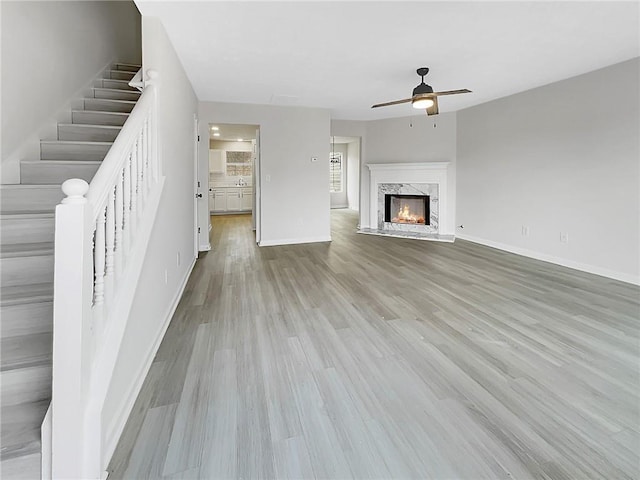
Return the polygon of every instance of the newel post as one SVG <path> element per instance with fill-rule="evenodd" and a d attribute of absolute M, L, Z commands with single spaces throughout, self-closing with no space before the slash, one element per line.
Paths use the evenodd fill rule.
<path fill-rule="evenodd" d="M 90 344 L 91 310 L 93 279 L 92 238 L 93 234 L 91 210 L 86 198 L 89 186 L 83 179 L 71 179 L 63 183 L 62 190 L 66 196 L 55 210 L 55 246 L 53 360 L 52 404 L 52 475 L 53 479 L 72 478 L 84 478 L 83 460 L 87 453 L 84 448 L 85 432 L 85 410 L 88 382 L 88 370 L 91 352 L 86 348 Z"/>

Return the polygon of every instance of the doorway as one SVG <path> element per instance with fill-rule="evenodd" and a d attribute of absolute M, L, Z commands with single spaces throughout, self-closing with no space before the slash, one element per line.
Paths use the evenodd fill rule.
<path fill-rule="evenodd" d="M 231 124 L 217 123 L 208 125 L 209 141 L 208 160 L 208 207 L 210 216 L 227 215 L 252 215 L 252 227 L 259 241 L 259 170 L 259 126 L 248 124 Z"/>
<path fill-rule="evenodd" d="M 330 194 L 330 203 L 331 209 L 336 209 L 341 208 L 359 211 L 360 199 L 360 137 L 332 136 L 330 140 L 330 182 L 329 186 Z"/>

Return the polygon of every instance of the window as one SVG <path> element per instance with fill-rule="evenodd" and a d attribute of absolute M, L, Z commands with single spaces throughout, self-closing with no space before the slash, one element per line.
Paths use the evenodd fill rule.
<path fill-rule="evenodd" d="M 343 188 L 343 160 L 341 152 L 330 152 L 330 192 L 342 192 Z"/>
<path fill-rule="evenodd" d="M 252 176 L 252 152 L 240 151 L 226 151 L 226 176 Z"/>

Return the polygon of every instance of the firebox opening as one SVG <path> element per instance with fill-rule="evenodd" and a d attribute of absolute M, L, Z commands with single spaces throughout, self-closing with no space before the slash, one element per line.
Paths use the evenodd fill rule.
<path fill-rule="evenodd" d="M 411 195 L 385 194 L 385 210 L 384 212 L 385 222 L 403 224 L 426 225 L 430 225 L 430 204 L 428 195 Z"/>

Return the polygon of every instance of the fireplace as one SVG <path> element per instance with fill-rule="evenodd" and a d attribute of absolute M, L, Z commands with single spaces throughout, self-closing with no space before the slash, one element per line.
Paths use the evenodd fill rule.
<path fill-rule="evenodd" d="M 430 199 L 429 195 L 386 194 L 385 194 L 384 203 L 384 221 L 397 224 L 424 225 L 430 225 Z"/>
<path fill-rule="evenodd" d="M 448 162 L 423 162 L 421 163 L 402 163 L 368 164 L 370 174 L 369 203 L 363 203 L 362 212 L 370 212 L 362 215 L 358 233 L 427 240 L 452 242 L 454 238 L 449 229 L 447 198 L 447 176 Z"/>

